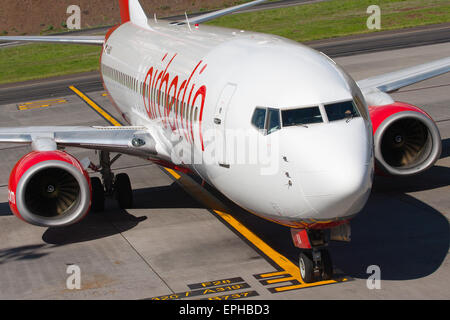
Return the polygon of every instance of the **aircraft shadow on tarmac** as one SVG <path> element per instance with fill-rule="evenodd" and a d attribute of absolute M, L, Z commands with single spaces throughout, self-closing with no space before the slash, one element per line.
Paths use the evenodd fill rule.
<path fill-rule="evenodd" d="M 48 253 L 42 251 L 48 246 L 45 244 L 40 244 L 38 245 L 30 245 L 24 246 L 5 249 L 0 249 L 0 265 L 5 264 L 3 263 L 19 260 L 29 260 L 38 259 L 44 256 L 48 255 Z"/>
<path fill-rule="evenodd" d="M 60 228 L 50 228 L 46 230 L 42 237 L 43 241 L 49 244 L 63 245 L 95 240 L 111 236 L 134 228 L 141 222 L 146 220 L 147 216 L 136 217 L 125 210 L 118 209 L 115 199 L 107 199 L 105 206 L 105 212 L 99 213 L 90 212 L 81 222 L 71 226 Z M 133 194 L 134 202 L 133 209 L 152 209 L 175 208 L 202 208 L 202 206 L 186 194 L 184 190 L 175 183 L 168 186 L 134 190 Z"/>
<path fill-rule="evenodd" d="M 442 159 L 446 158 L 450 156 L 450 138 L 442 140 L 442 150 L 441 159 Z"/>
<path fill-rule="evenodd" d="M 9 203 L 7 202 L 3 203 L 0 203 L 0 217 L 3 216 L 9 216 L 13 215 L 11 211 L 10 210 Z"/>
<path fill-rule="evenodd" d="M 334 264 L 344 271 L 344 273 L 356 278 L 368 278 L 366 271 L 368 266 L 375 265 L 380 267 L 382 280 L 404 280 L 422 278 L 435 272 L 442 264 L 449 250 L 450 233 L 448 220 L 443 214 L 419 200 L 405 193 L 417 190 L 423 190 L 421 182 L 429 182 L 422 176 L 418 176 L 414 179 L 408 179 L 409 185 L 402 182 L 393 181 L 389 184 L 381 184 L 376 180 L 372 194 L 366 207 L 352 222 L 352 240 L 350 244 L 332 243 L 331 250 Z M 445 173 L 449 178 L 450 168 L 437 167 L 431 170 L 438 174 Z M 435 187 L 441 186 L 434 181 L 429 184 Z"/>

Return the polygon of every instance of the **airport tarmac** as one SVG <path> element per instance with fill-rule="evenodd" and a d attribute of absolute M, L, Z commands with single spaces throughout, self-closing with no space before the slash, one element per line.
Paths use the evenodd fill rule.
<path fill-rule="evenodd" d="M 234 299 L 450 299 L 449 229 L 450 203 L 450 98 L 450 73 L 401 90 L 394 94 L 395 99 L 421 106 L 437 121 L 443 139 L 443 154 L 435 167 L 421 175 L 408 178 L 377 178 L 367 206 L 352 222 L 352 243 L 331 243 L 330 251 L 339 280 L 308 286 L 302 283 L 296 266 L 298 251 L 292 244 L 289 229 L 260 219 L 233 205 L 213 190 L 203 188 L 188 176 L 164 169 L 140 159 L 123 156 L 114 164 L 114 172 L 128 172 L 134 189 L 135 207 L 127 211 L 119 210 L 113 200 L 108 200 L 106 212 L 99 214 L 91 214 L 79 224 L 61 229 L 49 229 L 29 226 L 12 215 L 7 202 L 7 186 L 9 174 L 18 159 L 30 149 L 20 146 L 0 144 L 0 299 L 204 299 L 211 298 Z M 110 125 L 105 119 L 76 94 L 37 100 L 30 99 L 1 106 L 0 126 L 61 125 Z M 450 53 L 450 43 L 335 58 L 356 80 L 445 57 Z M 120 120 L 103 90 L 87 94 L 100 108 Z M 66 285 L 69 265 L 78 265 L 81 271 L 81 290 L 69 290 Z M 368 290 L 367 285 L 367 267 L 377 265 L 381 270 L 381 289 Z M 96 160 L 95 152 L 72 149 L 67 150 L 80 159 L 87 157 Z"/>

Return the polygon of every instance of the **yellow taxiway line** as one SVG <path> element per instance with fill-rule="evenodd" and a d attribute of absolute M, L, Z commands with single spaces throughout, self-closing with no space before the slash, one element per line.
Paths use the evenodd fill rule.
<path fill-rule="evenodd" d="M 84 101 L 93 109 L 98 113 L 106 120 L 114 126 L 122 126 L 117 120 L 104 110 L 100 107 L 88 97 L 76 88 L 73 86 L 68 87 Z"/>

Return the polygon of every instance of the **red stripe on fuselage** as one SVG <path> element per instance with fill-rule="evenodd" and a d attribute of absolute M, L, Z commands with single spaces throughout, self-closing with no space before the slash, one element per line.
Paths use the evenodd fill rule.
<path fill-rule="evenodd" d="M 191 80 L 196 71 L 201 64 L 202 62 L 201 60 L 194 69 L 191 74 L 189 78 L 185 88 L 184 91 L 182 103 L 184 109 L 184 103 L 187 89 L 189 86 Z M 187 135 L 186 136 L 186 131 L 184 127 L 183 121 L 181 121 L 182 125 L 182 128 L 184 132 L 185 137 L 189 142 L 189 139 Z M 187 127 L 186 129 L 188 129 Z"/>
<path fill-rule="evenodd" d="M 186 122 L 188 133 L 189 141 L 192 137 L 192 143 L 194 143 L 194 139 L 192 126 L 193 118 L 192 114 L 194 109 L 193 105 L 190 104 L 193 90 L 194 90 L 195 86 L 195 84 L 193 84 L 190 92 L 187 104 L 189 106 L 191 106 L 191 109 L 187 117 Z"/>
<path fill-rule="evenodd" d="M 180 121 L 182 121 L 183 117 L 183 105 L 179 99 L 180 99 L 180 95 L 182 91 L 185 87 L 187 82 L 185 79 L 182 83 L 177 95 L 177 101 L 178 109 L 180 109 L 179 114 L 180 112 Z M 178 133 L 180 132 L 180 128 L 178 124 L 178 113 L 177 111 L 176 118 L 176 124 L 178 132 Z"/>
<path fill-rule="evenodd" d="M 166 99 L 169 99 L 169 97 L 172 97 L 171 101 L 169 101 L 167 113 L 168 115 L 168 121 L 172 131 L 175 131 L 176 127 L 176 119 L 174 116 L 174 120 L 173 124 L 171 123 L 170 118 L 170 113 L 171 113 L 176 101 L 175 98 L 176 92 L 178 85 L 178 76 L 176 76 L 172 81 L 169 88 L 168 93 L 168 98 Z M 171 93 L 172 87 L 174 89 L 174 93 L 172 96 Z"/>
<path fill-rule="evenodd" d="M 149 83 L 149 89 L 148 87 L 149 93 L 150 108 L 152 109 L 152 113 L 154 114 L 154 119 L 157 119 L 156 105 L 155 101 L 155 97 L 156 96 L 152 95 L 153 88 L 155 87 L 157 76 L 158 70 L 155 68 L 154 70 L 153 81 Z"/>
<path fill-rule="evenodd" d="M 171 80 L 168 70 L 177 55 L 175 53 L 172 58 L 166 66 L 164 71 L 159 71 L 152 66 L 147 73 L 144 81 L 144 85 L 148 87 L 147 90 L 149 97 L 149 102 L 147 107 L 144 91 L 144 106 L 150 119 L 159 119 L 157 114 L 167 128 L 167 122 L 173 131 L 177 130 L 180 135 L 182 130 L 187 142 L 194 144 L 195 140 L 193 127 L 195 107 L 194 106 L 198 97 L 202 96 L 199 119 L 199 135 L 202 146 L 202 150 L 204 151 L 203 139 L 201 129 L 201 122 L 203 119 L 203 114 L 206 95 L 206 85 L 202 85 L 196 92 L 195 89 L 197 84 L 193 83 L 190 89 L 189 86 L 196 72 L 201 65 L 203 61 L 200 61 L 193 70 L 187 80 L 182 81 L 179 90 L 177 84 L 181 81 L 178 75 Z M 174 122 L 171 122 L 170 115 L 175 104 L 174 115 Z M 187 114 L 185 109 L 191 105 L 192 109 Z M 161 110 L 163 100 L 165 102 L 163 110 Z M 186 96 L 189 89 L 188 100 L 186 102 Z M 169 55 L 165 54 L 162 61 Z M 200 70 L 203 72 L 207 65 Z M 165 84 L 164 92 L 162 92 L 163 86 Z M 193 104 L 191 102 L 193 96 L 194 98 Z M 182 100 L 179 99 L 182 93 Z M 181 130 L 179 124 L 181 122 Z M 149 80 L 148 86 L 146 83 Z"/>
<path fill-rule="evenodd" d="M 162 76 L 162 80 L 160 85 L 159 90 L 161 92 L 162 87 L 165 82 L 166 84 L 164 95 L 164 99 L 166 100 L 164 104 L 164 111 L 163 109 L 164 117 L 164 125 L 166 126 L 167 119 L 166 118 L 166 113 L 167 101 L 168 97 L 167 94 L 169 83 L 169 76 L 170 76 L 167 72 L 167 71 L 172 62 L 177 55 L 176 52 L 166 67 Z M 159 103 L 159 108 L 161 108 L 161 103 Z M 161 95 L 162 94 L 159 94 L 159 98 Z"/>
<path fill-rule="evenodd" d="M 145 78 L 143 87 L 144 89 L 142 94 L 143 96 L 144 106 L 150 119 L 154 119 L 153 114 L 151 108 L 151 103 L 150 98 L 151 100 L 150 90 L 150 86 L 151 85 L 147 85 L 147 81 L 149 78 L 149 84 L 152 82 L 153 76 L 153 67 L 151 67 L 147 73 Z M 148 104 L 147 106 L 146 99 L 146 94 L 148 91 Z"/>
<path fill-rule="evenodd" d="M 201 70 L 199 73 L 201 75 L 205 70 L 207 66 L 207 64 L 205 64 L 205 65 Z"/>

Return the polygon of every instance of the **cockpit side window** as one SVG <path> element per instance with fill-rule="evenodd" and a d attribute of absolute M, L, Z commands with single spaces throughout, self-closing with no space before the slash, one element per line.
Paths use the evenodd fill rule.
<path fill-rule="evenodd" d="M 265 108 L 256 108 L 252 118 L 252 125 L 256 127 L 256 128 L 260 130 L 264 130 L 265 129 L 266 117 L 267 109 Z"/>
<path fill-rule="evenodd" d="M 268 135 L 276 131 L 281 129 L 280 118 L 280 111 L 277 109 L 268 109 L 267 122 L 267 133 Z"/>
<path fill-rule="evenodd" d="M 330 122 L 337 121 L 345 119 L 351 119 L 356 117 L 360 117 L 360 114 L 354 102 L 352 101 L 345 101 L 347 102 L 342 102 L 326 105 L 325 106 L 326 114 L 327 112 L 328 119 Z"/>
<path fill-rule="evenodd" d="M 280 117 L 280 113 L 279 109 L 265 108 L 258 107 L 256 108 L 252 118 L 252 125 L 257 129 L 263 132 L 263 134 L 268 135 L 276 131 L 281 129 Z"/>

